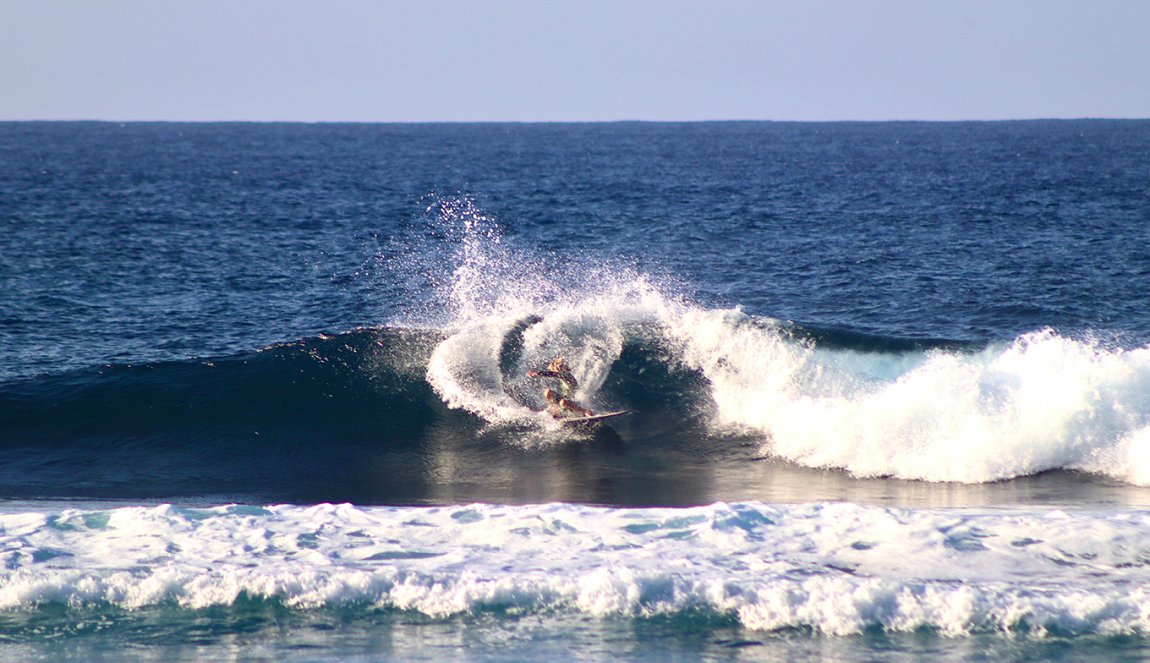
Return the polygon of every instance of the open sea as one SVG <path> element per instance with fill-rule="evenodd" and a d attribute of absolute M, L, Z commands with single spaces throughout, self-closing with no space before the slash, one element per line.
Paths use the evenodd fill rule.
<path fill-rule="evenodd" d="M 0 661 L 691 661 L 1146 660 L 1150 648 L 1150 120 L 945 123 L 282 124 L 0 122 Z M 635 410 L 594 427 L 562 426 L 543 411 L 542 385 L 524 375 L 563 355 L 580 383 L 575 399 L 596 411 Z"/>

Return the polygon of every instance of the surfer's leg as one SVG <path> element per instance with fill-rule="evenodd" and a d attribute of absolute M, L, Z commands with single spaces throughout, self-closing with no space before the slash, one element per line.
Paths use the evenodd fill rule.
<path fill-rule="evenodd" d="M 565 409 L 579 414 L 583 416 L 591 416 L 595 413 L 592 410 L 582 407 L 570 400 L 562 397 L 559 401 L 560 406 Z"/>
<path fill-rule="evenodd" d="M 549 388 L 544 391 L 544 397 L 548 404 L 548 410 L 553 416 L 557 417 L 561 416 L 565 408 L 563 404 L 565 399 L 563 399 L 553 390 Z"/>

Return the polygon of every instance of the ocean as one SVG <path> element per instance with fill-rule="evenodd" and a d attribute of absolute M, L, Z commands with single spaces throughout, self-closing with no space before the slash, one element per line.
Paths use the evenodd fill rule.
<path fill-rule="evenodd" d="M 1139 660 L 1150 657 L 1150 133 L 1150 120 L 1018 122 L 465 124 L 0 123 L 0 659 L 25 661 L 756 660 Z M 562 355 L 578 381 L 575 400 L 594 411 L 633 410 L 596 426 L 564 426 L 545 412 L 544 381 L 526 376 Z"/>

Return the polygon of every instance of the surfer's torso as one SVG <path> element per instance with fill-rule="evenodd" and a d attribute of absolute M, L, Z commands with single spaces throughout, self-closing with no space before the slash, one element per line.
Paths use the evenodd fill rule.
<path fill-rule="evenodd" d="M 557 387 L 557 391 L 562 398 L 571 398 L 578 387 L 578 383 L 572 373 L 568 371 L 541 370 L 532 372 L 534 377 L 554 378 L 558 380 Z"/>

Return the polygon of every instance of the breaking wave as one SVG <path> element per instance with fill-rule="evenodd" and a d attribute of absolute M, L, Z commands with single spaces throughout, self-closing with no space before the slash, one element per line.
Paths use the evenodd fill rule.
<path fill-rule="evenodd" d="M 1004 632 L 1027 636 L 1146 635 L 1150 630 L 1150 593 L 1142 589 L 1150 578 L 1150 515 L 1139 511 L 1116 514 L 1051 511 L 982 512 L 906 510 L 845 504 L 781 506 L 721 503 L 687 509 L 606 509 L 569 505 L 360 508 L 346 505 L 186 508 L 172 506 L 14 511 L 0 513 L 0 609 L 12 612 L 66 606 L 70 609 L 175 607 L 192 610 L 256 601 L 298 610 L 410 611 L 440 620 L 463 614 L 577 614 L 597 618 L 708 615 L 756 630 L 806 629 L 832 635 L 930 630 L 949 636 Z"/>

